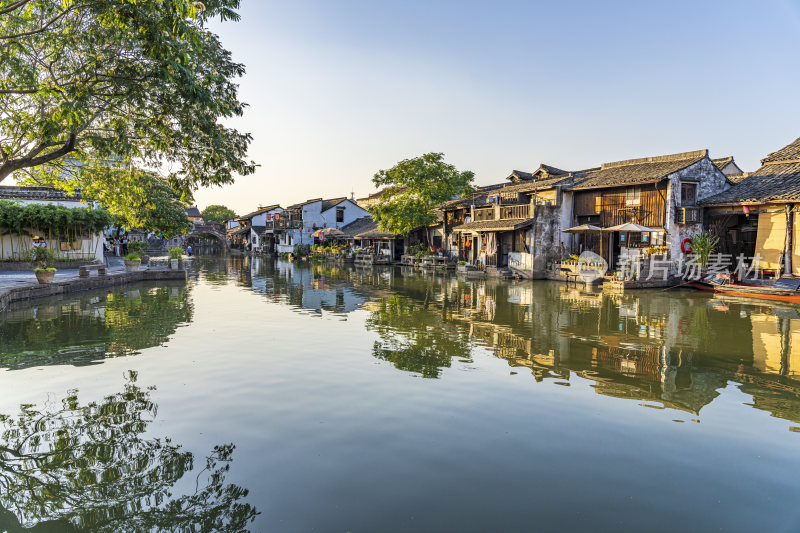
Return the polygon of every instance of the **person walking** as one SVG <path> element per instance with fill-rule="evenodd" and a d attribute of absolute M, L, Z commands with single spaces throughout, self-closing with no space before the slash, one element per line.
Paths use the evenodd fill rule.
<path fill-rule="evenodd" d="M 192 255 L 192 247 L 190 243 L 187 248 L 187 254 L 190 258 Z"/>

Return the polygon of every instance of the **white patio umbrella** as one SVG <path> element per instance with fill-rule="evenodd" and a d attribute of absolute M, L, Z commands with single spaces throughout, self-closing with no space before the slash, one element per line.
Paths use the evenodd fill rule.
<path fill-rule="evenodd" d="M 336 228 L 330 227 L 329 228 L 319 229 L 312 233 L 312 237 L 321 237 L 319 236 L 327 237 L 340 236 L 345 234 L 342 231 Z"/>
<path fill-rule="evenodd" d="M 568 233 L 582 233 L 599 232 L 603 231 L 603 228 L 589 224 L 583 224 L 578 226 L 577 226 L 561 231 Z"/>
<path fill-rule="evenodd" d="M 608 232 L 635 232 L 650 233 L 664 231 L 661 229 L 656 229 L 643 226 L 635 223 L 630 222 L 615 226 L 604 228 L 603 231 Z"/>

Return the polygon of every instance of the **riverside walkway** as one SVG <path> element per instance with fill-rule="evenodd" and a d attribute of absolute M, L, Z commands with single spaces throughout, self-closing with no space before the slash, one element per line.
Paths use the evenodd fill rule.
<path fill-rule="evenodd" d="M 120 285 L 142 281 L 171 280 L 186 280 L 186 270 L 171 270 L 154 265 L 148 265 L 135 272 L 127 272 L 122 258 L 112 256 L 107 258 L 107 275 L 91 275 L 85 279 L 78 276 L 79 269 L 61 269 L 56 272 L 53 282 L 45 285 L 39 284 L 32 270 L 18 271 L 0 271 L 0 311 L 4 310 L 10 303 L 61 294 Z"/>

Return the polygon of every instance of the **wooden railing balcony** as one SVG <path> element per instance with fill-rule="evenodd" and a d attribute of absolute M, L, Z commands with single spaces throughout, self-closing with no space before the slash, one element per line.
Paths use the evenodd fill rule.
<path fill-rule="evenodd" d="M 500 207 L 500 219 L 525 219 L 530 218 L 530 204 L 521 204 L 523 205 L 503 206 Z"/>
<path fill-rule="evenodd" d="M 516 205 L 500 206 L 498 208 L 493 207 L 474 209 L 474 222 L 510 219 L 524 219 L 531 218 L 532 209 L 530 204 L 520 204 Z M 499 209 L 499 218 L 495 217 L 496 209 Z"/>
<path fill-rule="evenodd" d="M 481 221 L 490 221 L 495 219 L 494 214 L 494 208 L 482 208 L 474 210 L 474 222 Z"/>

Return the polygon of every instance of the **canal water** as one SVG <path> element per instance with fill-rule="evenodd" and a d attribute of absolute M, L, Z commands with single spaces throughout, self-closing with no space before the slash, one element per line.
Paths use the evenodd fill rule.
<path fill-rule="evenodd" d="M 800 308 L 685 292 L 631 292 L 613 296 L 553 282 L 474 280 L 388 268 L 359 269 L 238 257 L 194 260 L 187 283 L 146 284 L 32 302 L 0 314 L 0 531 L 256 531 L 260 532 L 553 531 L 799 531 L 800 519 Z"/>

